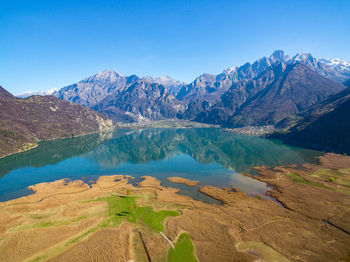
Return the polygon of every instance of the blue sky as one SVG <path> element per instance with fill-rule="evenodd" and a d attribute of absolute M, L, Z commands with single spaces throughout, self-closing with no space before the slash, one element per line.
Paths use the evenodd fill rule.
<path fill-rule="evenodd" d="M 300 51 L 309 52 L 317 57 L 350 59 L 350 0 L 327 1 L 315 0 L 272 1 L 267 0 L 223 1 L 218 0 L 206 1 L 136 1 L 132 0 L 118 1 L 98 1 L 32 0 L 28 1 L 0 0 L 0 84 L 14 94 L 31 91 L 59 88 L 75 82 L 104 69 L 113 69 L 125 75 L 136 74 L 140 76 L 149 75 L 155 76 L 168 75 L 179 80 L 190 82 L 197 76 L 205 72 L 217 73 L 231 66 L 236 66 L 269 55 L 276 49 L 282 49 L 292 55 Z"/>

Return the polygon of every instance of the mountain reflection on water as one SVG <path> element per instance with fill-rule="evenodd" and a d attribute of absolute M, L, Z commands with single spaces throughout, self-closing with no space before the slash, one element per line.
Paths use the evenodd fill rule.
<path fill-rule="evenodd" d="M 265 184 L 239 174 L 245 172 L 251 172 L 251 167 L 260 165 L 271 166 L 290 164 L 300 164 L 306 162 L 315 162 L 319 152 L 287 146 L 277 141 L 256 137 L 231 134 L 216 128 L 193 128 L 191 129 L 139 129 L 127 130 L 119 129 L 112 133 L 102 133 L 67 139 L 42 142 L 37 148 L 23 153 L 10 156 L 0 160 L 0 200 L 2 201 L 30 193 L 25 187 L 35 183 L 51 181 L 63 178 L 93 180 L 99 176 L 118 173 L 131 175 L 137 178 L 143 175 L 151 175 L 157 177 L 166 185 L 172 185 L 165 178 L 169 176 L 180 176 L 201 181 L 201 185 L 208 184 L 219 186 L 234 186 L 250 194 L 263 194 L 266 189 Z M 176 185 L 184 193 L 198 198 L 198 191 L 182 185 Z"/>

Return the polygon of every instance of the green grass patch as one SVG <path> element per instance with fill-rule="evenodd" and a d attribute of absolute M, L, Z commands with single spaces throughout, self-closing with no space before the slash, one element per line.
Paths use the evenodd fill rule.
<path fill-rule="evenodd" d="M 169 216 L 178 216 L 179 212 L 175 211 L 163 210 L 155 212 L 153 208 L 148 206 L 144 207 L 138 207 L 135 202 L 136 198 L 135 196 L 117 196 L 114 195 L 98 199 L 97 201 L 105 201 L 108 203 L 109 211 L 109 216 L 102 224 L 103 227 L 110 226 L 118 226 L 124 219 L 129 222 L 134 223 L 140 222 L 150 227 L 155 231 L 159 232 L 163 230 L 163 223 L 165 218 Z"/>
<path fill-rule="evenodd" d="M 191 238 L 189 234 L 187 233 L 182 233 L 177 240 L 175 245 L 175 249 L 170 248 L 172 249 L 169 250 L 168 259 L 169 262 L 184 262 L 182 261 L 190 262 L 194 262 L 198 261 L 195 255 L 194 250 L 194 246 Z"/>
<path fill-rule="evenodd" d="M 330 182 L 335 182 L 335 178 L 334 177 L 330 177 L 328 178 Z"/>
<path fill-rule="evenodd" d="M 148 226 L 154 230 L 158 232 L 163 231 L 163 223 L 165 219 L 169 216 L 178 216 L 179 212 L 175 211 L 163 210 L 157 212 L 153 211 L 153 207 L 137 207 L 135 213 L 137 218 L 141 220 Z"/>
<path fill-rule="evenodd" d="M 110 226 L 115 227 L 119 226 L 121 222 L 122 222 L 124 217 L 130 222 L 136 222 L 135 209 L 136 209 L 135 198 L 137 197 L 129 197 L 112 195 L 110 196 L 97 199 L 97 201 L 103 201 L 107 202 L 108 206 L 108 214 L 109 212 L 108 218 L 103 221 L 102 226 L 103 227 L 105 227 Z"/>
<path fill-rule="evenodd" d="M 345 186 L 350 187 L 350 179 L 349 177 L 350 173 L 350 169 L 348 168 L 346 169 L 340 169 L 336 170 L 330 169 L 321 169 L 314 172 L 310 174 L 313 177 L 320 179 L 324 181 L 328 181 L 336 184 Z"/>
<path fill-rule="evenodd" d="M 312 182 L 308 180 L 307 180 L 301 176 L 297 174 L 293 173 L 289 173 L 287 174 L 289 178 L 292 182 L 293 182 L 306 184 L 312 186 L 314 186 L 322 188 L 331 189 L 323 184 L 319 183 Z"/>

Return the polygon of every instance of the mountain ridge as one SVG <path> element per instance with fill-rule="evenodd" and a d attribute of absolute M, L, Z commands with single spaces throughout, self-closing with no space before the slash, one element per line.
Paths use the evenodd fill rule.
<path fill-rule="evenodd" d="M 276 50 L 268 57 L 261 58 L 252 63 L 246 63 L 241 66 L 228 68 L 218 75 L 205 73 L 196 78 L 192 83 L 186 84 L 168 77 L 161 77 L 155 78 L 148 76 L 141 78 L 135 75 L 123 76 L 115 71 L 105 70 L 72 85 L 65 87 L 53 94 L 59 98 L 87 106 L 114 119 L 119 122 L 131 122 L 161 120 L 169 118 L 175 118 L 201 121 L 207 123 L 212 122 L 222 125 L 241 126 L 252 124 L 248 121 L 234 121 L 230 119 L 243 104 L 252 99 L 255 95 L 274 81 L 275 76 L 270 68 L 280 64 L 286 66 L 300 63 L 305 65 L 322 77 L 338 82 L 343 82 L 350 77 L 350 62 L 348 71 L 343 69 L 349 64 L 339 59 L 335 60 L 318 59 L 307 53 L 299 53 L 290 58 L 283 50 Z M 149 92 L 144 92 L 142 98 L 135 94 L 129 95 L 128 90 L 132 92 L 136 91 L 128 88 L 136 83 L 143 82 L 144 88 L 152 89 L 156 86 L 155 92 L 159 94 L 163 87 L 173 96 L 155 97 Z M 333 91 L 328 93 L 327 88 L 320 92 L 316 102 L 344 87 Z M 253 120 L 253 124 L 264 124 L 270 122 L 266 117 L 264 121 Z M 299 110 L 291 109 L 285 116 L 303 111 L 304 107 Z M 280 120 L 278 116 L 273 122 L 277 122 Z M 178 110 L 176 114 L 168 112 Z M 138 102 L 144 105 L 137 107 Z M 148 103 L 153 106 L 144 106 Z M 303 79 L 307 82 L 307 76 Z M 150 111 L 155 110 L 154 115 Z M 242 107 L 239 112 L 244 111 Z M 307 86 L 311 88 L 311 83 Z"/>

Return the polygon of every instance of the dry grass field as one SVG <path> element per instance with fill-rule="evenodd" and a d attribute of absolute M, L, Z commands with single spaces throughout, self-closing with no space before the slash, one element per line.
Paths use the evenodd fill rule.
<path fill-rule="evenodd" d="M 59 180 L 54 182 L 37 184 L 30 187 L 35 193 L 24 197 L 0 203 L 0 261 L 8 262 L 17 261 L 197 261 L 350 261 L 350 190 L 348 185 L 350 161 L 349 157 L 328 154 L 322 157 L 319 165 L 307 165 L 298 168 L 293 166 L 269 168 L 257 167 L 258 176 L 252 177 L 272 185 L 271 190 L 267 192 L 275 201 L 248 196 L 236 189 L 202 186 L 201 192 L 222 202 L 221 206 L 194 200 L 178 193 L 178 189 L 163 187 L 158 179 L 146 176 L 136 187 L 129 182 L 131 177 L 122 175 L 104 176 L 90 186 L 82 181 L 73 181 Z M 182 179 L 173 180 L 177 183 Z"/>

